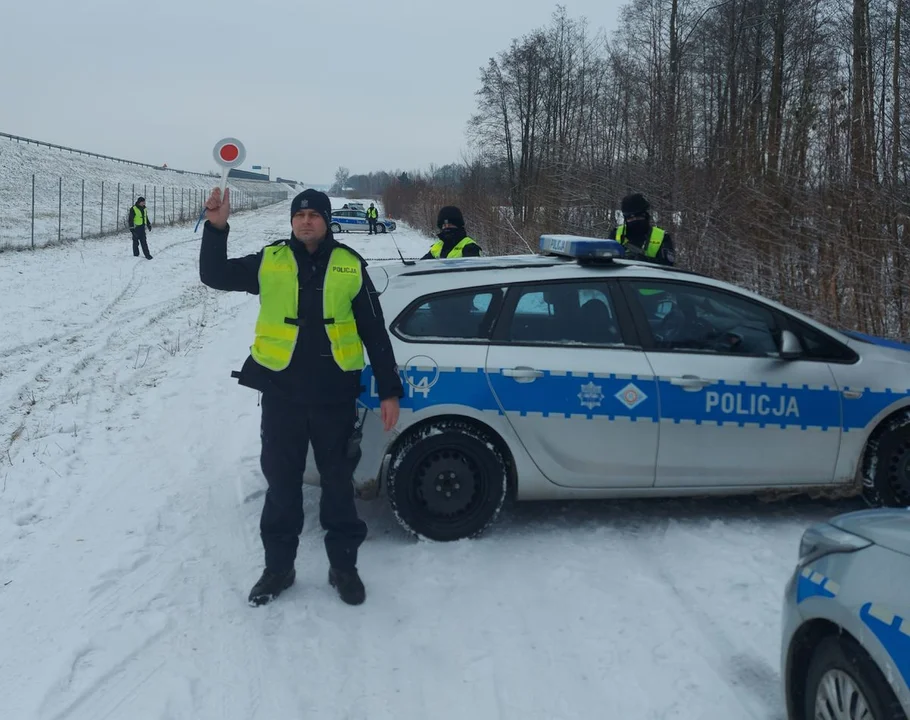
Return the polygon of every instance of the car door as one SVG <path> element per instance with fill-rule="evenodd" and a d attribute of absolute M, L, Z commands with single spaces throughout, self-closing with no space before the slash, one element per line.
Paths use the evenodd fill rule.
<path fill-rule="evenodd" d="M 496 400 L 537 467 L 552 483 L 575 488 L 648 487 L 654 484 L 658 433 L 657 385 L 644 353 L 634 339 L 634 326 L 628 314 L 618 314 L 609 280 L 597 277 L 589 279 L 516 285 L 511 287 L 487 355 L 486 372 Z"/>
<path fill-rule="evenodd" d="M 365 211 L 357 210 L 352 210 L 351 212 L 352 218 L 351 229 L 362 230 L 368 230 L 368 223 Z"/>
<path fill-rule="evenodd" d="M 657 487 L 775 486 L 832 482 L 840 443 L 842 402 L 835 377 L 827 363 L 807 359 L 785 360 L 778 357 L 782 317 L 777 311 L 749 297 L 697 282 L 650 280 L 623 280 L 623 289 L 637 323 L 648 358 L 658 380 L 660 404 L 660 434 L 656 479 Z"/>
<path fill-rule="evenodd" d="M 342 230 L 347 231 L 351 229 L 353 220 L 351 216 L 352 211 L 344 209 L 341 210 L 333 211 L 332 220 L 338 223 Z"/>

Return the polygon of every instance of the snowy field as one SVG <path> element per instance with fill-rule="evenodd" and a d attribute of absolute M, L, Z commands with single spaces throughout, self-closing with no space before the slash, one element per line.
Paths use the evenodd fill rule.
<path fill-rule="evenodd" d="M 857 506 L 799 500 L 768 504 L 750 500 L 547 503 L 513 506 L 483 539 L 449 544 L 418 542 L 402 533 L 383 500 L 360 503 L 371 531 L 359 560 L 368 595 L 363 607 L 344 606 L 326 583 L 327 563 L 316 516 L 319 489 L 305 487 L 307 519 L 297 565 L 299 583 L 269 607 L 250 609 L 245 597 L 262 569 L 258 525 L 264 482 L 260 476 L 257 396 L 229 376 L 246 358 L 257 310 L 256 297 L 212 291 L 198 282 L 198 236 L 187 226 L 160 229 L 149 236 L 153 261 L 132 257 L 128 234 L 37 251 L 0 254 L 2 329 L 0 348 L 0 718 L 20 720 L 270 720 L 326 718 L 336 720 L 597 719 L 774 720 L 785 718 L 779 682 L 779 613 L 784 582 L 794 564 L 800 534 L 809 523 Z M 228 248 L 234 256 L 289 234 L 288 202 L 235 218 Z M 389 236 L 348 235 L 343 237 L 368 257 L 395 257 Z M 394 234 L 405 256 L 419 256 L 430 238 L 403 227 Z"/>

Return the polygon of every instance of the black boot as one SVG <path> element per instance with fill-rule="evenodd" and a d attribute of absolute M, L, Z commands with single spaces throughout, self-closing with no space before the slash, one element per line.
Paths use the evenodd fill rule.
<path fill-rule="evenodd" d="M 331 568 L 329 572 L 329 584 L 336 589 L 339 595 L 344 602 L 350 605 L 358 605 L 363 603 L 365 599 L 365 589 L 356 569 L 345 570 Z"/>
<path fill-rule="evenodd" d="M 274 573 L 268 569 L 264 570 L 263 574 L 251 590 L 249 597 L 249 603 L 253 606 L 258 606 L 266 604 L 276 598 L 285 590 L 294 584 L 296 574 L 293 568 L 285 573 Z"/>

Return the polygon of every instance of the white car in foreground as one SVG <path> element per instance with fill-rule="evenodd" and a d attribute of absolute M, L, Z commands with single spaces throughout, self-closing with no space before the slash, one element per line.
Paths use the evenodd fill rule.
<path fill-rule="evenodd" d="M 364 372 L 362 455 L 354 477 L 360 497 L 374 497 L 384 491 L 404 528 L 429 539 L 453 540 L 477 535 L 495 520 L 508 494 L 518 500 L 666 496 L 863 487 L 871 504 L 904 506 L 910 503 L 910 348 L 890 341 L 837 331 L 772 301 L 725 282 L 676 269 L 622 259 L 622 247 L 613 241 L 544 235 L 538 255 L 374 263 L 367 269 L 379 291 L 406 392 L 398 427 L 384 434 L 376 412 L 379 402 L 368 366 Z"/>

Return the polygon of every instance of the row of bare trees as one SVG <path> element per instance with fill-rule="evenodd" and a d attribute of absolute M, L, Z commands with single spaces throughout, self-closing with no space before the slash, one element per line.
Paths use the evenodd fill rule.
<path fill-rule="evenodd" d="M 527 251 L 542 231 L 604 234 L 614 223 L 620 198 L 630 190 L 647 194 L 660 224 L 674 233 L 681 265 L 753 288 L 828 322 L 906 338 L 910 324 L 910 136 L 910 0 L 632 0 L 621 10 L 620 30 L 610 37 L 557 8 L 549 25 L 518 39 L 481 68 L 476 110 L 467 129 L 473 151 L 454 176 L 413 175 L 386 188 L 383 198 L 392 214 L 431 227 L 440 203 L 461 203 L 473 235 L 494 252 Z"/>

